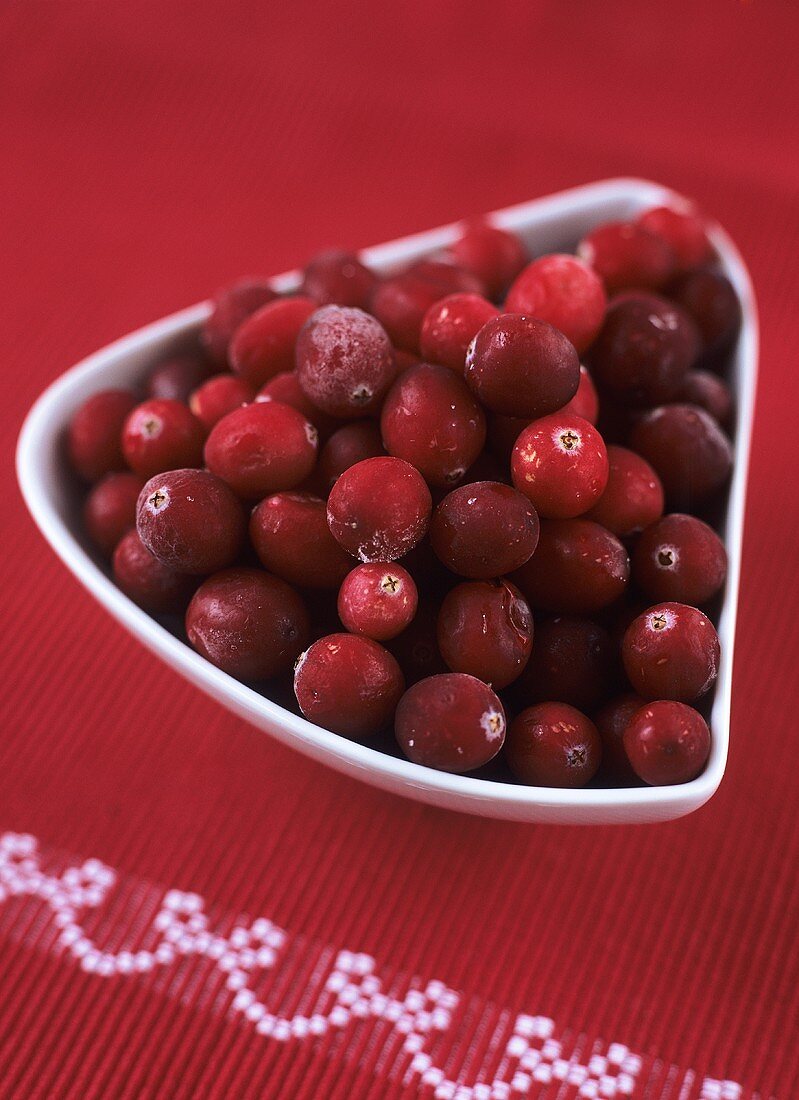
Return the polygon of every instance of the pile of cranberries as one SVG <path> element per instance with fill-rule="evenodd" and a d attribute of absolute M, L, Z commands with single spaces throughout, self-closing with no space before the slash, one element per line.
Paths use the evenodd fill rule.
<path fill-rule="evenodd" d="M 343 250 L 321 254 L 308 263 L 297 291 L 280 296 L 267 280 L 247 279 L 219 292 L 195 347 L 155 365 L 143 394 L 114 389 L 93 395 L 74 415 L 67 435 L 70 464 L 86 484 L 85 528 L 125 594 L 153 615 L 180 615 L 189 645 L 229 675 L 272 691 L 291 678 L 299 709 L 308 719 L 350 739 L 369 739 L 392 727 L 401 752 L 418 764 L 463 774 L 497 758 L 517 782 L 554 786 L 686 783 L 702 771 L 711 747 L 705 713 L 720 659 L 712 615 L 726 578 L 726 552 L 712 525 L 731 473 L 733 400 L 724 376 L 741 318 L 735 291 L 717 268 L 701 215 L 687 207 L 649 209 L 633 221 L 599 225 L 568 254 L 531 256 L 519 237 L 484 220 L 468 223 L 449 249 L 383 276 Z"/>

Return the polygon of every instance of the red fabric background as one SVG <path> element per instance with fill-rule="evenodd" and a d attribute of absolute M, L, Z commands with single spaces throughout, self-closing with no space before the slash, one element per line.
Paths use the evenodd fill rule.
<path fill-rule="evenodd" d="M 387 972 L 432 978 L 498 1009 L 551 1016 L 562 1030 L 626 1044 L 647 1060 L 651 1097 L 683 1097 L 672 1067 L 742 1084 L 745 1095 L 799 1097 L 797 654 L 799 515 L 792 408 L 796 399 L 799 136 L 797 129 L 799 18 L 793 5 L 775 0 L 674 0 L 666 5 L 605 0 L 456 4 L 177 3 L 13 0 L 0 10 L 0 199 L 5 221 L 0 269 L 2 508 L 0 755 L 0 829 L 34 833 L 48 851 L 102 859 L 130 883 L 197 891 L 220 911 L 267 915 L 302 942 L 368 952 Z M 729 772 L 718 796 L 695 816 L 670 825 L 616 829 L 524 828 L 420 807 L 345 780 L 277 745 L 203 698 L 136 645 L 78 589 L 35 532 L 15 489 L 11 453 L 22 417 L 39 390 L 72 363 L 112 338 L 201 297 L 240 272 L 278 272 L 332 242 L 358 246 L 616 173 L 648 176 L 693 195 L 728 227 L 750 263 L 762 308 L 762 368 L 749 497 Z M 183 997 L 155 974 L 103 980 L 46 948 L 40 910 L 0 904 L 0 1093 L 4 1096 L 389 1096 L 400 1080 L 374 1038 L 345 1043 L 273 1043 L 190 991 Z"/>

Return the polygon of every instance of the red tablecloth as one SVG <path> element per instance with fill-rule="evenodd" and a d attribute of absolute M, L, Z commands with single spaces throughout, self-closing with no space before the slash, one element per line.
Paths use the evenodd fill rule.
<path fill-rule="evenodd" d="M 488 4 L 287 4 L 66 0 L 13 2 L 0 10 L 3 352 L 0 769 L 0 1094 L 4 1097 L 445 1097 L 466 1098 L 631 1096 L 645 1100 L 799 1097 L 799 890 L 797 886 L 799 526 L 795 416 L 799 311 L 796 306 L 799 174 L 797 10 L 780 0 Z M 608 829 L 524 827 L 462 817 L 391 797 L 332 774 L 246 727 L 166 670 L 96 608 L 49 552 L 24 513 L 11 472 L 14 435 L 35 394 L 71 363 L 115 336 L 199 298 L 240 272 L 276 272 L 330 243 L 358 246 L 595 178 L 624 173 L 651 176 L 695 196 L 727 225 L 752 266 L 763 318 L 763 359 L 748 511 L 730 766 L 720 792 L 703 811 L 672 825 Z"/>

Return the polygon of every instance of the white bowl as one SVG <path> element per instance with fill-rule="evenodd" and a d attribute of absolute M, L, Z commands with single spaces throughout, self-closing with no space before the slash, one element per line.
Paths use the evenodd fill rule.
<path fill-rule="evenodd" d="M 89 395 L 104 388 L 139 383 L 157 360 L 180 347 L 208 314 L 209 303 L 200 304 L 148 326 L 108 346 L 71 369 L 48 388 L 29 413 L 19 439 L 17 455 L 18 478 L 27 506 L 47 541 L 73 574 L 118 621 L 180 674 L 242 718 L 321 763 L 383 789 L 430 804 L 494 818 L 555 823 L 651 822 L 675 818 L 697 809 L 715 793 L 723 775 L 728 754 L 731 683 L 746 481 L 756 377 L 758 338 L 756 308 L 748 272 L 735 246 L 719 226 L 709 231 L 724 270 L 735 287 L 743 307 L 743 324 L 732 368 L 732 381 L 737 402 L 736 464 L 722 533 L 729 553 L 729 575 L 719 625 L 722 657 L 711 717 L 713 737 L 711 755 L 703 775 L 689 783 L 667 787 L 560 789 L 525 786 L 434 771 L 331 733 L 289 712 L 210 664 L 133 603 L 112 582 L 95 561 L 80 530 L 78 501 L 63 458 L 63 432 L 73 412 Z M 522 236 L 534 254 L 568 248 L 601 221 L 629 218 L 648 206 L 680 200 L 663 186 L 636 179 L 614 179 L 578 188 L 496 212 L 491 218 Z M 386 271 L 447 245 L 458 231 L 451 225 L 367 249 L 363 258 L 376 269 Z M 296 286 L 298 274 L 289 273 L 274 280 L 282 290 Z"/>

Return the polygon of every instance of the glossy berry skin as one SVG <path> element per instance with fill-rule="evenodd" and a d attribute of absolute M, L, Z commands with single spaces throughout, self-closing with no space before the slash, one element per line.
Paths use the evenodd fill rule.
<path fill-rule="evenodd" d="M 537 513 L 527 498 L 509 486 L 494 481 L 481 481 L 459 487 L 447 495 L 436 508 L 431 522 L 430 533 L 432 546 L 437 556 L 452 572 L 468 578 L 486 580 L 501 576 L 521 567 L 532 556 L 538 542 L 539 524 Z"/>
<path fill-rule="evenodd" d="M 301 387 L 295 371 L 283 371 L 273 377 L 261 387 L 255 397 L 256 402 L 276 401 L 290 406 L 302 414 L 317 430 L 321 439 L 329 437 L 338 427 L 340 423 L 337 419 L 323 412 L 306 396 Z"/>
<path fill-rule="evenodd" d="M 590 374 L 585 366 L 580 364 L 580 378 L 577 391 L 567 404 L 559 411 L 563 413 L 572 413 L 583 418 L 595 426 L 599 417 L 599 399 L 596 388 Z"/>
<path fill-rule="evenodd" d="M 741 307 L 732 284 L 724 275 L 716 272 L 701 270 L 686 274 L 675 281 L 669 288 L 669 294 L 692 318 L 700 334 L 703 355 L 711 359 L 717 359 L 731 348 L 739 330 L 741 319 Z"/>
<path fill-rule="evenodd" d="M 470 674 L 500 690 L 518 678 L 529 659 L 533 641 L 533 618 L 527 603 L 517 588 L 506 579 L 495 581 L 473 581 L 457 585 L 444 598 L 439 614 L 437 628 L 438 646 L 446 664 L 452 671 Z"/>
<path fill-rule="evenodd" d="M 73 415 L 68 428 L 67 443 L 68 456 L 72 468 L 87 482 L 97 481 L 107 473 L 125 468 L 125 461 L 122 451 L 121 433 L 125 420 L 137 403 L 135 395 L 127 390 L 106 390 L 93 395 L 84 402 Z"/>
<path fill-rule="evenodd" d="M 136 508 L 138 497 L 144 483 L 142 478 L 132 473 L 118 472 L 107 475 L 93 487 L 85 501 L 83 513 L 84 525 L 93 543 L 106 555 L 110 555 L 123 535 L 136 524 Z"/>
<path fill-rule="evenodd" d="M 201 333 L 201 341 L 209 358 L 219 367 L 227 367 L 229 346 L 233 336 L 247 318 L 263 306 L 277 298 L 277 294 L 266 280 L 257 278 L 245 278 L 219 291 L 215 297 L 211 313 L 204 323 Z"/>
<path fill-rule="evenodd" d="M 447 296 L 432 305 L 425 314 L 420 332 L 420 348 L 424 360 L 446 366 L 461 375 L 464 370 L 466 353 L 472 340 L 485 323 L 500 312 L 491 302 L 477 294 L 460 293 Z"/>
<path fill-rule="evenodd" d="M 303 273 L 302 293 L 322 305 L 335 305 L 367 309 L 373 292 L 379 281 L 378 277 L 352 253 L 340 250 L 329 250 L 318 254 L 309 261 Z"/>
<path fill-rule="evenodd" d="M 733 457 L 731 441 L 712 417 L 697 406 L 682 404 L 670 404 L 651 410 L 637 422 L 630 436 L 630 446 L 650 463 L 661 479 L 667 503 L 672 509 L 693 510 L 703 503 L 726 483 L 731 473 Z"/>
<path fill-rule="evenodd" d="M 707 603 L 721 590 L 726 579 L 727 569 L 727 554 L 721 539 L 706 523 L 691 515 L 675 513 L 664 517 L 644 530 L 635 544 L 632 555 L 632 573 L 635 583 L 651 600 L 679 602 L 697 606 Z"/>
<path fill-rule="evenodd" d="M 202 575 L 217 571 L 232 563 L 238 555 L 243 543 L 246 525 L 243 508 L 226 483 L 206 470 L 184 469 L 165 472 L 150 479 L 140 493 L 137 505 L 137 530 L 145 546 L 167 567 L 177 572 Z"/>
<path fill-rule="evenodd" d="M 196 578 L 178 573 L 164 565 L 145 547 L 134 527 L 127 532 L 116 545 L 112 560 L 112 570 L 115 583 L 136 604 L 152 614 L 163 614 L 183 612 L 197 584 Z"/>
<path fill-rule="evenodd" d="M 338 613 L 344 627 L 351 633 L 365 636 L 377 641 L 384 641 L 396 637 L 413 621 L 418 604 L 418 593 L 413 578 L 403 567 L 396 564 L 364 563 L 352 570 L 345 578 L 340 589 L 337 603 Z"/>
<path fill-rule="evenodd" d="M 712 416 L 724 429 L 728 428 L 732 420 L 734 407 L 732 395 L 728 385 L 716 374 L 700 368 L 688 371 L 677 398 L 679 403 L 699 406 Z"/>
<path fill-rule="evenodd" d="M 246 500 L 256 500 L 272 493 L 291 489 L 299 485 L 313 470 L 316 460 L 318 441 L 318 431 L 296 410 L 277 401 L 256 403 L 240 407 L 220 420 L 211 432 L 205 446 L 205 463 L 209 470 L 226 481 L 237 495 Z"/>
<path fill-rule="evenodd" d="M 350 419 L 375 414 L 395 375 L 395 366 L 392 346 L 387 333 L 375 318 L 361 310 L 331 305 L 322 308 L 313 313 L 301 330 L 296 344 L 296 362 L 297 378 L 304 393 L 319 408 L 331 416 Z"/>
<path fill-rule="evenodd" d="M 352 560 L 331 535 L 327 522 L 325 501 L 308 493 L 282 492 L 267 497 L 256 506 L 251 515 L 249 525 L 250 540 L 261 562 L 268 571 L 299 588 L 336 590 L 352 567 Z"/>
<path fill-rule="evenodd" d="M 648 462 L 634 452 L 622 447 L 612 445 L 607 448 L 609 475 L 605 490 L 586 516 L 605 527 L 620 538 L 628 538 L 658 520 L 663 515 L 664 495 L 660 479 Z"/>
<path fill-rule="evenodd" d="M 539 543 L 534 556 L 511 576 L 534 608 L 555 613 L 589 615 L 613 603 L 626 589 L 629 578 L 629 560 L 627 552 L 618 538 L 597 523 L 584 519 L 542 520 Z"/>
<path fill-rule="evenodd" d="M 578 356 L 573 346 L 562 333 L 544 321 L 518 314 L 502 314 L 486 323 L 469 346 L 466 358 L 465 375 L 467 383 L 483 405 L 495 412 L 516 417 L 541 417 L 562 408 L 577 392 L 580 377 Z"/>
<path fill-rule="evenodd" d="M 651 785 L 668 785 L 689 782 L 702 773 L 710 753 L 711 735 L 705 720 L 695 709 L 682 703 L 670 701 L 655 701 L 641 707 L 632 717 L 625 728 L 623 736 L 624 747 L 632 769 L 645 782 Z"/>
<path fill-rule="evenodd" d="M 465 270 L 462 266 L 452 262 L 445 256 L 440 259 L 422 258 L 415 261 L 406 270 L 406 274 L 422 279 L 438 290 L 440 299 L 449 295 L 462 293 L 484 295 L 485 285 L 479 277 Z"/>
<path fill-rule="evenodd" d="M 677 209 L 665 206 L 651 208 L 638 216 L 637 223 L 663 240 L 670 247 L 675 258 L 677 271 L 684 272 L 699 267 L 712 260 L 713 250 L 706 233 L 704 219 L 687 203 L 684 208 Z"/>
<path fill-rule="evenodd" d="M 479 679 L 463 673 L 444 673 L 421 680 L 408 689 L 400 701 L 395 718 L 395 736 L 402 750 L 413 763 L 452 773 L 460 774 L 474 770 L 489 762 L 501 749 L 506 734 L 506 718 L 501 702 L 493 690 Z"/>
<path fill-rule="evenodd" d="M 226 373 L 214 376 L 207 380 L 189 396 L 189 408 L 207 433 L 226 415 L 244 404 L 251 402 L 254 397 L 254 391 L 245 381 L 231 374 Z"/>
<path fill-rule="evenodd" d="M 289 672 L 308 639 L 310 629 L 308 612 L 299 594 L 284 581 L 259 569 L 249 568 L 232 568 L 216 573 L 205 581 L 195 593 L 186 614 L 186 633 L 193 648 L 214 665 L 238 679 L 250 681 L 267 680 Z"/>
<path fill-rule="evenodd" d="M 693 702 L 708 691 L 716 679 L 720 655 L 719 639 L 711 621 L 699 609 L 677 602 L 665 602 L 653 606 L 634 620 L 626 630 L 622 645 L 622 657 L 626 673 L 634 690 L 645 699 L 667 699 L 685 702 Z"/>
<path fill-rule="evenodd" d="M 550 254 L 535 260 L 522 271 L 509 291 L 505 304 L 506 312 L 523 314 L 546 321 L 564 334 L 580 355 L 587 350 L 602 326 L 607 304 L 607 297 L 603 282 L 592 268 L 575 256 L 564 254 Z"/>
<path fill-rule="evenodd" d="M 518 697 L 527 705 L 554 699 L 586 711 L 592 711 L 613 689 L 616 653 L 616 647 L 607 631 L 592 620 L 578 617 L 558 616 L 537 621 L 532 656 L 517 683 Z"/>
<path fill-rule="evenodd" d="M 451 292 L 421 276 L 410 273 L 404 273 L 386 279 L 379 284 L 372 297 L 371 311 L 387 332 L 396 347 L 415 354 L 419 354 L 421 330 L 424 318 L 429 308 L 447 294 Z"/>
<path fill-rule="evenodd" d="M 331 533 L 349 554 L 364 562 L 391 562 L 403 557 L 423 538 L 428 528 L 432 507 L 430 492 L 420 473 L 410 464 L 394 457 L 375 457 L 358 463 L 342 473 L 331 490 L 328 500 L 327 515 Z"/>
<path fill-rule="evenodd" d="M 522 782 L 529 785 L 564 788 L 584 787 L 595 776 L 601 761 L 601 740 L 594 724 L 577 709 L 561 702 L 544 702 L 523 710 L 511 724 L 505 747 L 505 757 L 514 776 Z"/>
<path fill-rule="evenodd" d="M 583 514 L 599 500 L 607 484 L 609 471 L 608 454 L 602 437 L 589 422 L 571 414 L 555 414 L 535 420 L 522 431 L 515 444 L 511 459 L 511 472 L 514 486 L 531 501 L 541 516 L 548 518 L 567 519 Z"/>
<path fill-rule="evenodd" d="M 669 244 L 660 236 L 651 232 L 642 225 L 632 222 L 616 222 L 603 224 L 587 235 L 578 245 L 577 255 L 592 268 L 602 280 L 609 295 L 627 289 L 647 289 L 656 290 L 662 288 L 675 273 L 677 264 L 675 255 Z"/>
<path fill-rule="evenodd" d="M 617 784 L 629 786 L 637 783 L 639 779 L 630 762 L 623 740 L 625 730 L 631 719 L 645 704 L 644 700 L 632 693 L 625 693 L 610 701 L 595 714 L 593 719 L 602 741 L 602 770 L 604 775 Z"/>
<path fill-rule="evenodd" d="M 165 470 L 201 465 L 205 433 L 201 424 L 186 406 L 175 400 L 151 399 L 137 406 L 126 419 L 122 433 L 122 448 L 126 462 L 134 472 L 146 478 Z"/>
<path fill-rule="evenodd" d="M 147 396 L 151 398 L 174 400 L 186 403 L 190 395 L 209 376 L 209 364 L 192 355 L 184 355 L 173 357 L 161 363 L 150 373 L 147 383 Z"/>
<path fill-rule="evenodd" d="M 296 665 L 294 677 L 294 691 L 302 713 L 309 721 L 357 741 L 362 741 L 376 734 L 390 724 L 404 689 L 404 677 L 394 657 L 380 644 L 368 638 L 344 633 L 334 633 L 315 641 L 301 656 Z"/>
<path fill-rule="evenodd" d="M 477 277 L 484 283 L 488 296 L 498 300 L 528 262 L 527 250 L 520 238 L 511 232 L 492 225 L 485 220 L 475 220 L 465 224 L 460 237 L 449 249 L 450 254 L 457 264 Z"/>
<path fill-rule="evenodd" d="M 445 367 L 431 364 L 421 364 L 408 369 L 395 381 L 384 402 L 380 424 L 384 446 L 390 454 L 414 465 L 430 485 L 448 487 L 458 483 L 483 449 L 486 437 L 485 417 L 479 405 L 461 378 Z"/>
<path fill-rule="evenodd" d="M 236 331 L 230 343 L 229 358 L 231 369 L 253 388 L 257 389 L 280 372 L 293 370 L 295 365 L 295 347 L 300 330 L 308 318 L 317 308 L 316 302 L 306 297 L 298 296 L 273 301 L 259 309 L 244 321 Z"/>
<path fill-rule="evenodd" d="M 352 422 L 339 428 L 333 433 L 320 451 L 316 474 L 323 492 L 327 495 L 341 474 L 355 464 L 366 459 L 385 455 L 379 428 L 375 422 L 370 420 Z"/>

